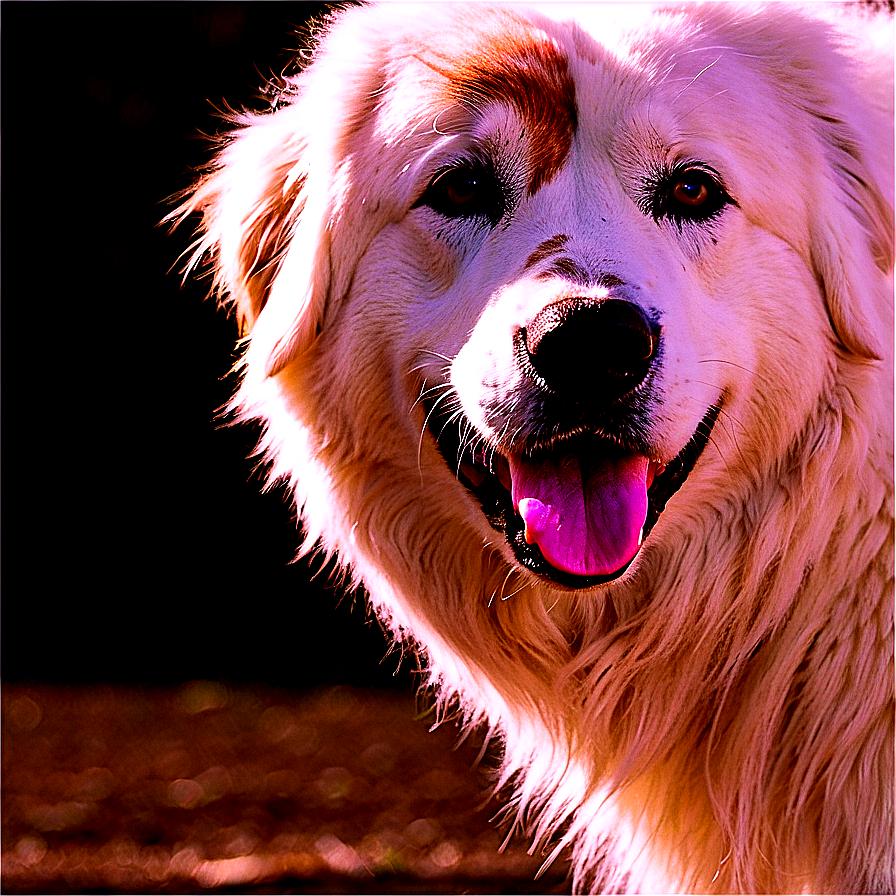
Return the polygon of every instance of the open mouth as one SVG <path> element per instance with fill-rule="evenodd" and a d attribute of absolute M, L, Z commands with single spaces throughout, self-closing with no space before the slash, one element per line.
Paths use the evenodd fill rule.
<path fill-rule="evenodd" d="M 551 448 L 534 455 L 503 455 L 477 438 L 471 439 L 472 425 L 464 418 L 428 413 L 427 424 L 448 467 L 477 499 L 490 526 L 504 534 L 519 564 L 555 585 L 578 591 L 616 580 L 627 570 L 673 495 L 681 488 L 709 441 L 723 401 L 710 406 L 689 442 L 672 460 L 662 463 L 623 449 L 600 434 L 580 434 L 567 439 L 554 439 Z"/>

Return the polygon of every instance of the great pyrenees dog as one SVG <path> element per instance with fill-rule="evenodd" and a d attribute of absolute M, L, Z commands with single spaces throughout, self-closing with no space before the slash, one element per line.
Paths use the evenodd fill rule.
<path fill-rule="evenodd" d="M 337 557 L 400 643 L 419 653 L 444 706 L 460 706 L 466 725 L 484 724 L 504 746 L 500 781 L 516 787 L 509 811 L 539 844 L 572 844 L 575 888 L 588 891 L 881 893 L 894 891 L 892 22 L 856 5 L 809 8 L 712 3 L 669 6 L 548 5 L 539 12 L 505 5 L 399 4 L 344 9 L 319 24 L 309 64 L 282 83 L 266 113 L 238 113 L 212 164 L 172 217 L 199 216 L 193 265 L 209 260 L 217 291 L 243 324 L 245 336 L 235 417 L 262 421 L 271 481 L 287 481 L 303 520 L 306 549 Z"/>

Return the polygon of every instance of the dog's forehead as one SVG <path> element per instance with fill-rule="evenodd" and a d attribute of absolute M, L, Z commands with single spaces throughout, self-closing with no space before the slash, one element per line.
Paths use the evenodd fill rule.
<path fill-rule="evenodd" d="M 481 120 L 496 104 L 512 110 L 518 118 L 530 151 L 528 193 L 532 194 L 556 175 L 566 158 L 578 125 L 576 88 L 562 34 L 551 34 L 537 22 L 509 8 L 484 8 L 464 7 L 449 30 L 436 36 L 434 32 L 419 35 L 411 56 L 418 65 L 398 66 L 392 93 L 399 105 L 413 94 L 427 106 L 424 115 L 437 110 L 439 127 L 451 130 L 453 118 L 462 131 L 470 120 Z M 424 79 L 429 83 L 425 93 L 418 89 Z M 419 86 L 408 91 L 409 79 Z"/>
<path fill-rule="evenodd" d="M 743 139 L 747 122 L 762 122 L 761 130 L 774 130 L 774 95 L 758 75 L 755 47 L 742 48 L 727 19 L 712 10 L 683 8 L 657 10 L 643 3 L 631 14 L 620 4 L 576 4 L 577 22 L 563 17 L 563 5 L 549 15 L 507 7 L 436 4 L 424 15 L 420 6 L 403 21 L 391 19 L 390 44 L 364 73 L 368 80 L 363 115 L 355 115 L 351 151 L 369 161 L 361 168 L 381 172 L 379 179 L 364 177 L 365 190 L 388 184 L 376 208 L 397 217 L 418 198 L 437 171 L 460 162 L 488 160 L 528 200 L 568 175 L 589 186 L 615 183 L 629 193 L 643 184 L 646 172 L 666 171 L 686 160 L 697 159 L 723 173 L 726 185 L 745 197 L 754 182 L 761 184 L 770 165 L 782 170 L 795 165 L 795 147 L 779 147 L 772 161 Z"/>
<path fill-rule="evenodd" d="M 691 46 L 686 54 L 676 54 L 677 41 L 667 42 L 663 58 L 653 57 L 645 64 L 638 49 L 638 36 L 651 29 L 649 16 L 642 9 L 632 16 L 623 4 L 601 4 L 581 23 L 563 17 L 569 6 L 559 3 L 556 10 L 548 8 L 549 15 L 503 7 L 465 7 L 445 30 L 408 24 L 417 31 L 397 51 L 380 113 L 389 142 L 410 133 L 422 140 L 426 133 L 442 136 L 470 130 L 470 121 L 482 122 L 496 104 L 515 113 L 529 153 L 527 190 L 530 196 L 555 177 L 569 156 L 571 145 L 584 124 L 591 140 L 617 135 L 620 123 L 632 118 L 633 111 L 650 104 L 656 85 L 668 81 L 673 68 L 676 77 L 686 78 L 691 67 L 698 73 L 703 57 Z M 654 122 L 662 121 L 662 109 L 650 109 Z M 577 17 L 590 10 L 575 9 Z"/>
<path fill-rule="evenodd" d="M 527 188 L 530 195 L 555 176 L 565 160 L 578 124 L 575 83 L 570 72 L 567 56 L 557 42 L 542 32 L 511 31 L 500 35 L 488 54 L 473 54 L 457 61 L 449 81 L 449 92 L 455 101 L 471 106 L 495 102 L 512 107 L 518 114 L 527 133 L 530 150 L 530 180 Z"/>

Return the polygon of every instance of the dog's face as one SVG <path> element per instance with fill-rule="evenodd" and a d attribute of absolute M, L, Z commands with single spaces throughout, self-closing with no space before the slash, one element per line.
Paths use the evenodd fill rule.
<path fill-rule="evenodd" d="M 838 357 L 877 357 L 881 333 L 857 305 L 870 258 L 887 265 L 889 213 L 855 139 L 839 126 L 813 83 L 813 52 L 794 62 L 793 47 L 775 39 L 776 23 L 720 5 L 659 13 L 627 36 L 598 5 L 601 25 L 591 30 L 501 8 L 437 5 L 356 11 L 337 22 L 292 105 L 256 123 L 223 155 L 232 183 L 210 180 L 212 231 L 242 314 L 253 326 L 243 404 L 269 416 L 275 403 L 312 433 L 312 451 L 330 473 L 338 457 L 417 491 L 416 527 L 452 533 L 454 547 L 483 556 L 495 547 L 509 569 L 563 591 L 631 580 L 646 553 L 698 517 L 704 521 L 736 486 L 791 446 L 832 380 Z M 358 523 L 357 507 L 322 537 L 346 552 L 342 532 Z M 363 491 L 354 480 L 336 505 L 347 508 Z M 851 212 L 826 221 L 824 205 Z"/>
<path fill-rule="evenodd" d="M 438 509 L 478 552 L 483 543 L 497 546 L 508 564 L 562 589 L 591 588 L 627 575 L 645 546 L 711 508 L 731 476 L 750 476 L 744 457 L 780 455 L 810 414 L 832 369 L 801 357 L 831 358 L 835 342 L 860 355 L 874 355 L 877 335 L 824 281 L 832 279 L 817 245 L 816 205 L 839 189 L 826 175 L 824 134 L 807 132 L 811 116 L 797 113 L 785 94 L 798 86 L 763 77 L 756 34 L 720 48 L 712 29 L 737 30 L 723 9 L 710 24 L 679 11 L 676 26 L 607 48 L 576 27 L 495 9 L 427 9 L 412 27 L 390 16 L 388 48 L 364 31 L 364 19 L 336 31 L 334 43 L 363 51 L 335 133 L 307 138 L 327 145 L 326 225 L 326 288 L 311 282 L 311 304 L 288 326 L 306 282 L 293 278 L 293 261 L 307 265 L 308 245 L 290 247 L 273 283 L 273 336 L 259 338 L 277 371 L 299 359 L 302 402 L 316 389 L 324 406 L 310 414 L 358 430 L 385 416 L 395 440 L 377 447 L 380 461 L 403 464 L 403 477 L 437 477 Z M 821 171 L 808 193 L 796 172 Z M 789 135 L 766 146 L 759 135 L 783 132 Z M 308 178 L 320 178 L 311 144 Z M 315 344 L 308 334 L 310 319 L 321 332 Z M 318 81 L 342 75 L 322 68 Z"/>
<path fill-rule="evenodd" d="M 559 84 L 531 84 L 549 108 L 564 110 L 539 133 L 509 97 L 469 114 L 432 160 L 435 169 L 404 221 L 412 259 L 427 257 L 451 277 L 427 283 L 425 304 L 451 309 L 434 319 L 417 309 L 410 315 L 408 349 L 419 346 L 414 366 L 424 372 L 421 406 L 447 467 L 474 496 L 478 516 L 504 535 L 507 560 L 563 587 L 583 588 L 614 580 L 628 569 L 670 496 L 682 486 L 710 437 L 730 380 L 712 359 L 728 358 L 741 365 L 753 347 L 731 339 L 733 316 L 725 307 L 713 315 L 712 282 L 698 256 L 725 227 L 725 212 L 735 201 L 712 164 L 687 152 L 676 158 L 642 157 L 634 174 L 633 147 L 645 145 L 639 100 L 615 95 L 611 84 L 598 84 L 592 101 L 576 95 L 570 71 Z M 538 161 L 548 153 L 540 141 L 557 150 L 550 170 L 539 172 Z M 604 118 L 604 107 L 612 109 L 612 128 Z"/>

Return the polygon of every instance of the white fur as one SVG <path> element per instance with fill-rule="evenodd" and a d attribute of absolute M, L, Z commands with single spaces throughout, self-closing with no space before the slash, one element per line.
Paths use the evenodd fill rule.
<path fill-rule="evenodd" d="M 892 108 L 892 23 L 815 7 L 810 15 L 783 3 L 761 8 L 720 3 L 659 9 L 580 4 L 537 12 L 437 4 L 352 8 L 327 23 L 310 66 L 287 85 L 286 105 L 266 115 L 245 115 L 178 215 L 203 214 L 197 257 L 210 252 L 219 290 L 250 329 L 235 408 L 240 418 L 261 418 L 272 480 L 288 480 L 305 524 L 306 547 L 337 555 L 400 641 L 419 651 L 444 702 L 456 699 L 470 724 L 484 721 L 505 744 L 504 778 L 516 780 L 518 816 L 542 840 L 568 819 L 578 888 L 640 892 L 893 892 L 893 797 Z M 587 591 L 561 591 L 524 570 L 443 460 L 424 426 L 423 393 L 449 389 L 484 438 L 506 439 L 528 388 L 513 365 L 511 333 L 571 286 L 520 273 L 529 252 L 560 232 L 577 262 L 639 284 L 644 302 L 661 310 L 666 347 L 651 434 L 659 458 L 677 455 L 720 392 L 726 402 L 710 443 L 622 579 Z M 507 32 L 536 35 L 566 55 L 576 91 L 579 124 L 563 166 L 535 194 L 523 196 L 508 224 L 489 230 L 412 207 L 437 169 L 477 139 L 504 143 L 504 163 L 523 177 L 531 139 L 510 103 L 460 109 L 445 100 L 445 77 L 433 68 L 481 46 L 498 55 Z M 735 200 L 709 231 L 655 222 L 631 200 L 646 167 L 671 151 L 713 163 Z"/>

